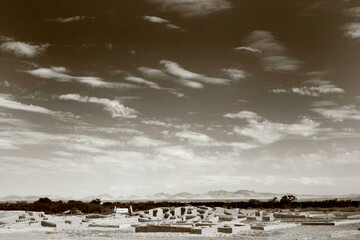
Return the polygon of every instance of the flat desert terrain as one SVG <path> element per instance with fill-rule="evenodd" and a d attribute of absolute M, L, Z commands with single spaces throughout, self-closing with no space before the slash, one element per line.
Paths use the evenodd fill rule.
<path fill-rule="evenodd" d="M 143 211 L 132 214 L 121 214 L 103 215 L 97 214 L 63 215 L 52 215 L 41 212 L 9 211 L 0 211 L 0 240 L 20 239 L 39 240 L 52 239 L 56 240 L 65 239 L 175 239 L 183 240 L 202 239 L 278 239 L 283 240 L 338 239 L 351 240 L 360 239 L 360 217 L 358 213 L 344 212 L 318 212 L 284 211 L 278 212 L 251 210 L 215 208 L 205 207 L 187 207 L 176 208 L 160 208 Z"/>
<path fill-rule="evenodd" d="M 323 239 L 325 240 L 330 239 L 355 240 L 360 239 L 360 231 L 358 230 L 359 224 L 354 224 L 350 225 L 346 225 L 330 227 L 331 226 L 299 226 L 291 229 L 273 230 L 267 232 L 250 230 L 231 235 L 221 234 L 217 234 L 213 236 L 195 236 L 184 233 L 135 233 L 131 230 L 90 229 L 84 230 L 69 230 L 57 231 L 49 229 L 45 231 L 43 230 L 19 231 L 0 231 L 0 239 L 5 240 L 21 239 L 38 240 L 52 239 L 56 240 L 65 239 L 106 239 L 110 240 L 117 239 L 135 239 L 159 239 L 163 240 L 168 239 L 188 240 L 199 239 L 206 239 L 213 240 L 222 238 L 227 239 L 249 239 L 258 240 L 270 239 L 272 240 L 279 239 L 283 240 L 288 239 L 300 240 Z"/>

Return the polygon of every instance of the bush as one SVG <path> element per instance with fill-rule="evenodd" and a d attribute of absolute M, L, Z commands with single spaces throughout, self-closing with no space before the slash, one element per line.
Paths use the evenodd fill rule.
<path fill-rule="evenodd" d="M 128 208 L 131 204 L 134 211 L 141 211 L 159 207 L 177 207 L 184 206 L 185 203 L 177 202 L 170 202 L 166 201 L 160 202 L 149 201 L 145 202 L 119 202 L 115 203 L 107 202 L 104 204 L 97 204 L 98 201 L 92 202 L 86 202 L 71 200 L 67 202 L 59 201 L 53 201 L 48 198 L 42 198 L 32 203 L 25 202 L 7 203 L 0 203 L 0 210 L 14 210 L 37 211 L 44 212 L 47 214 L 60 214 L 68 210 L 72 210 L 71 213 L 80 213 L 88 214 L 92 213 L 97 214 L 112 214 L 115 206 L 119 208 Z M 291 202 L 280 202 L 275 199 L 268 201 L 263 201 L 252 199 L 248 201 L 236 202 L 188 202 L 189 205 L 196 206 L 220 207 L 231 209 L 232 208 L 246 208 L 269 209 L 301 208 L 301 209 L 322 211 L 327 210 L 336 210 L 356 212 L 360 212 L 359 203 L 360 201 L 342 200 L 334 199 L 330 200 L 298 202 L 295 200 Z M 76 209 L 80 211 L 75 211 Z"/>

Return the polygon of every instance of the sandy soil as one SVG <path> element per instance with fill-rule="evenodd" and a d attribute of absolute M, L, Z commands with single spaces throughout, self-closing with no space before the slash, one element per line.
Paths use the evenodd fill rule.
<path fill-rule="evenodd" d="M 208 236 L 204 236 L 186 233 L 167 233 L 163 232 L 155 233 L 136 233 L 131 224 L 139 224 L 139 217 L 135 216 L 131 217 L 122 215 L 114 215 L 98 218 L 82 215 L 45 215 L 39 212 L 11 211 L 0 211 L 0 240 L 15 239 L 43 240 L 52 239 L 56 240 L 65 239 L 123 239 L 159 239 L 163 240 L 168 239 L 174 240 L 211 239 L 240 239 L 252 240 L 256 239 L 285 240 L 302 240 L 323 239 L 356 240 L 360 239 L 360 232 L 358 229 L 360 226 L 359 219 L 355 220 L 344 220 L 349 213 L 341 213 L 342 218 L 337 220 L 347 221 L 347 225 L 329 226 L 322 226 L 300 225 L 300 222 L 306 219 L 301 217 L 300 220 L 294 227 L 266 231 L 256 230 L 248 230 L 242 231 L 236 234 L 216 233 Z M 44 220 L 56 224 L 56 227 L 44 227 L 40 222 Z M 331 220 L 326 217 L 321 219 L 309 217 L 305 221 L 326 221 Z M 278 226 L 282 224 L 280 220 L 265 223 L 268 225 L 274 225 Z M 263 220 L 249 220 L 251 224 L 264 224 Z M 229 221 L 223 221 L 216 226 L 227 224 L 236 224 L 236 219 L 235 222 Z M 224 209 L 216 209 L 213 211 L 220 214 L 224 214 Z M 238 210 L 226 210 L 226 212 L 233 212 L 234 216 L 238 214 Z M 286 218 L 283 221 L 297 222 L 292 218 Z M 330 217 L 335 220 L 335 211 Z M 316 212 L 308 212 L 307 214 L 315 214 L 320 215 Z M 94 224 L 101 227 L 97 227 L 89 226 Z M 108 228 L 115 226 L 119 228 Z M 247 220 L 239 220 L 244 221 L 248 224 Z M 356 220 L 358 223 L 351 222 Z"/>
<path fill-rule="evenodd" d="M 227 239 L 249 239 L 253 240 L 257 239 L 261 240 L 268 239 L 273 240 L 277 239 L 282 240 L 290 240 L 294 239 L 299 240 L 328 239 L 355 240 L 360 239 L 360 231 L 358 230 L 359 224 L 351 224 L 353 225 L 333 226 L 299 226 L 289 229 L 266 231 L 245 231 L 234 235 L 220 234 L 216 234 L 213 236 L 198 236 L 189 234 L 171 233 L 133 233 L 133 230 L 113 230 L 97 229 L 67 230 L 57 231 L 50 229 L 30 229 L 22 231 L 5 231 L 0 229 L 0 239 L 4 240 L 17 239 L 42 240 L 52 239 L 56 240 L 65 239 L 106 239 L 110 240 L 115 239 L 164 239 L 192 240 L 199 239 L 206 239 L 213 240 L 222 238 Z"/>

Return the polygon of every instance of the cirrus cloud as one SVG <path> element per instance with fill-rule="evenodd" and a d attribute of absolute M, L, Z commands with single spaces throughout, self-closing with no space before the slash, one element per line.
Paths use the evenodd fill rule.
<path fill-rule="evenodd" d="M 238 119 L 244 119 L 251 120 L 251 119 L 255 120 L 261 118 L 257 113 L 249 111 L 241 111 L 237 113 L 228 113 L 223 116 L 227 118 Z"/>
<path fill-rule="evenodd" d="M 65 95 L 60 95 L 57 99 L 64 100 L 69 100 L 76 101 L 84 103 L 92 103 L 99 104 L 104 106 L 104 110 L 110 113 L 113 118 L 136 118 L 137 116 L 137 111 L 133 109 L 127 107 L 122 104 L 118 101 L 116 100 L 112 100 L 105 98 L 101 98 L 85 96 L 81 96 L 78 94 L 67 94 Z"/>
<path fill-rule="evenodd" d="M 189 160 L 193 158 L 194 156 L 194 154 L 192 150 L 187 148 L 185 148 L 182 146 L 163 146 L 156 149 L 161 154 L 170 157 L 174 157 L 176 158 Z"/>
<path fill-rule="evenodd" d="M 240 46 L 242 47 L 237 47 L 233 49 L 236 50 L 241 50 L 250 52 L 255 53 L 262 53 L 262 51 L 256 48 L 248 47 Z"/>
<path fill-rule="evenodd" d="M 60 82 L 77 82 L 79 83 L 88 85 L 92 87 L 113 88 L 135 88 L 136 86 L 131 84 L 125 83 L 121 83 L 107 82 L 102 79 L 97 77 L 87 76 L 81 77 L 77 76 L 73 76 L 66 74 L 69 71 L 64 67 L 55 67 L 53 66 L 49 68 L 40 68 L 32 70 L 28 70 L 24 72 L 37 77 L 45 79 L 53 79 Z"/>
<path fill-rule="evenodd" d="M 0 97 L 0 107 L 12 110 L 24 111 L 29 112 L 38 113 L 58 117 L 65 120 L 73 118 L 73 115 L 70 113 L 56 111 L 50 110 L 46 108 L 30 104 L 30 105 L 15 101 L 8 95 L 1 94 Z"/>
<path fill-rule="evenodd" d="M 200 145 L 207 144 L 214 141 L 215 140 L 205 134 L 200 133 L 191 131 L 180 131 L 182 132 L 178 132 L 174 135 L 182 139 L 186 139 L 190 141 L 189 142 L 195 145 Z"/>
<path fill-rule="evenodd" d="M 144 20 L 152 23 L 163 24 L 169 29 L 180 29 L 180 27 L 176 25 L 171 23 L 169 20 L 154 16 L 144 16 L 143 18 Z"/>
<path fill-rule="evenodd" d="M 231 3 L 226 0 L 147 0 L 150 2 L 155 4 L 159 6 L 159 8 L 165 11 L 169 11 L 176 12 L 180 14 L 185 17 L 200 17 L 231 8 Z"/>
<path fill-rule="evenodd" d="M 299 136 L 306 137 L 313 136 L 319 131 L 319 127 L 320 123 L 314 121 L 309 118 L 305 117 L 296 123 L 289 124 L 287 123 L 282 123 L 272 122 L 268 120 L 263 118 L 256 113 L 248 111 L 243 111 L 238 113 L 229 113 L 224 115 L 224 117 L 233 118 L 246 119 L 247 125 L 243 127 L 235 126 L 234 128 L 234 132 L 240 135 L 250 137 L 258 142 L 258 143 L 266 145 L 279 141 L 286 138 L 290 136 Z"/>
<path fill-rule="evenodd" d="M 353 22 L 355 23 L 350 23 L 348 24 L 344 27 L 345 31 L 345 36 L 351 38 L 355 39 L 359 39 L 360 37 L 360 23 L 358 22 Z"/>
<path fill-rule="evenodd" d="M 227 76 L 236 81 L 238 81 L 247 77 L 248 75 L 245 71 L 237 69 L 228 68 L 226 69 L 222 69 L 222 70 Z"/>
<path fill-rule="evenodd" d="M 167 145 L 167 143 L 161 140 L 153 139 L 146 136 L 136 136 L 134 137 L 128 141 L 128 143 L 137 147 L 155 147 Z"/>
<path fill-rule="evenodd" d="M 209 84 L 223 85 L 227 85 L 231 82 L 227 79 L 225 79 L 210 77 L 200 74 L 192 72 L 181 67 L 178 63 L 166 60 L 161 60 L 160 63 L 164 68 L 164 69 L 168 74 L 181 79 L 183 80 L 192 81 L 196 81 Z M 194 85 L 193 82 L 192 85 Z"/>
<path fill-rule="evenodd" d="M 46 21 L 62 23 L 65 23 L 76 22 L 88 19 L 95 19 L 95 17 L 83 16 L 75 16 L 73 17 L 64 18 L 58 17 L 60 18 L 47 19 Z"/>
<path fill-rule="evenodd" d="M 336 107 L 330 108 L 314 108 L 311 110 L 325 117 L 331 119 L 336 122 L 336 121 L 340 122 L 344 120 L 360 120 L 360 110 L 356 109 L 356 105 L 350 105 L 346 106 Z"/>
<path fill-rule="evenodd" d="M 259 30 L 256 30 L 249 34 L 246 40 L 248 46 L 241 47 L 235 49 L 241 50 L 245 50 L 255 52 L 262 52 L 260 59 L 265 71 L 273 71 L 288 72 L 295 71 L 299 69 L 301 65 L 301 61 L 287 55 L 287 50 L 283 43 L 282 43 L 275 38 L 271 32 Z"/>
<path fill-rule="evenodd" d="M 33 44 L 24 42 L 16 41 L 9 41 L 11 42 L 6 42 L 1 44 L 0 47 L 2 50 L 15 54 L 17 56 L 25 57 L 29 57 L 32 58 L 41 54 L 45 52 L 45 50 L 51 45 L 47 44 Z"/>

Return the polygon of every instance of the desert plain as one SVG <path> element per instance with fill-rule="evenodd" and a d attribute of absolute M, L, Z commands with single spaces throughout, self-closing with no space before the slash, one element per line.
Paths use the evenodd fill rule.
<path fill-rule="evenodd" d="M 17 211 L 0 211 L 0 239 L 6 240 L 15 239 L 28 239 L 32 240 L 45 239 L 173 239 L 184 239 L 188 240 L 197 239 L 285 239 L 309 240 L 314 239 L 360 239 L 360 214 L 356 212 L 332 211 L 269 210 L 243 209 L 227 209 L 219 207 L 214 208 L 203 206 L 186 206 L 174 208 L 159 208 L 131 213 L 115 213 L 106 215 L 96 214 L 79 214 L 73 215 L 68 213 L 52 215 L 41 212 Z"/>

